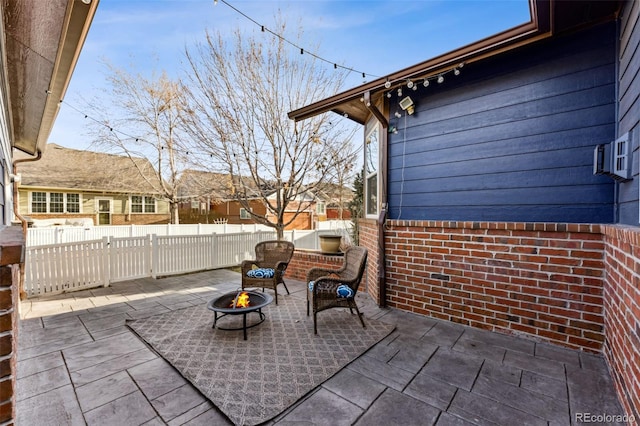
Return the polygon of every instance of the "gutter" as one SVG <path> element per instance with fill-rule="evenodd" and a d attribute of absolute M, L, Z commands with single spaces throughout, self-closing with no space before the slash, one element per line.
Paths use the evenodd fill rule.
<path fill-rule="evenodd" d="M 18 192 L 18 183 L 14 181 L 13 184 L 13 210 L 14 214 L 20 221 L 22 225 L 22 230 L 25 243 L 26 246 L 28 225 L 26 219 L 19 213 Z M 40 160 L 42 157 L 42 151 L 37 148 L 36 156 L 32 158 L 16 159 L 13 162 L 12 171 L 14 176 L 17 175 L 17 164 L 27 162 L 32 162 Z M 26 299 L 26 294 L 24 291 L 24 285 L 25 267 L 24 263 L 20 263 L 19 293 L 20 300 Z"/>
<path fill-rule="evenodd" d="M 371 91 L 364 92 L 364 101 L 365 105 L 382 126 L 383 130 L 380 140 L 381 146 L 379 151 L 387 153 L 381 159 L 382 163 L 380 166 L 380 179 L 382 188 L 381 193 L 382 197 L 381 210 L 377 221 L 378 229 L 378 272 L 377 281 L 379 302 L 378 305 L 382 308 L 386 307 L 386 258 L 385 235 L 385 224 L 387 212 L 387 174 L 388 144 L 387 140 L 389 123 L 386 117 L 371 100 Z"/>
<path fill-rule="evenodd" d="M 13 206 L 14 214 L 20 221 L 22 225 L 23 234 L 26 242 L 27 232 L 27 227 L 28 229 L 27 221 L 19 212 L 19 204 L 17 203 L 18 197 L 18 187 L 17 182 L 13 182 Z M 17 166 L 19 163 L 39 161 L 42 157 L 42 151 L 39 149 L 36 150 L 36 156 L 32 158 L 16 159 L 13 162 L 12 173 L 17 176 Z"/>

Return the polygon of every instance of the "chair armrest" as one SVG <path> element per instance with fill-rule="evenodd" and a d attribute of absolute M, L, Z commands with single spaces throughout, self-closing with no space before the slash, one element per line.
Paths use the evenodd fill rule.
<path fill-rule="evenodd" d="M 275 265 L 274 270 L 283 274 L 287 267 L 288 267 L 289 261 L 278 261 Z"/>
<path fill-rule="evenodd" d="M 324 293 L 334 297 L 337 289 L 342 283 L 339 277 L 322 276 L 317 278 L 314 282 L 313 289 L 313 294 L 316 295 L 319 293 Z"/>
<path fill-rule="evenodd" d="M 244 260 L 241 264 L 241 268 L 243 276 L 244 274 L 245 276 L 247 272 L 252 269 L 253 265 L 255 265 L 255 260 Z"/>
<path fill-rule="evenodd" d="M 331 274 L 335 274 L 339 271 L 335 269 L 331 269 L 315 267 L 316 268 L 311 268 L 307 273 L 307 282 L 311 281 L 315 281 L 321 277 L 329 276 Z"/>

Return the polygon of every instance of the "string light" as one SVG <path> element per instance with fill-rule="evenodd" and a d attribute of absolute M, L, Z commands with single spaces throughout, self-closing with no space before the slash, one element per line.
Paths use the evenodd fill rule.
<path fill-rule="evenodd" d="M 262 24 L 261 24 L 237 8 L 232 5 L 226 0 L 220 0 L 220 2 L 226 5 L 234 11 L 261 28 L 261 32 L 267 32 L 278 38 L 280 40 L 288 44 L 297 49 L 299 49 L 301 54 L 307 54 L 323 62 L 333 65 L 334 69 L 340 68 L 350 72 L 361 73 L 364 80 L 368 74 L 369 77 L 380 78 L 379 76 L 352 68 L 340 65 L 333 61 L 328 60 L 312 52 L 306 51 L 300 46 L 281 35 L 271 30 Z M 214 0 L 214 5 L 217 5 L 218 0 Z"/>

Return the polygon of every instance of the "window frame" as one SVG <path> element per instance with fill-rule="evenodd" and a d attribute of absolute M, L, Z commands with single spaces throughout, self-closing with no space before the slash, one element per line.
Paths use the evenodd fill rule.
<path fill-rule="evenodd" d="M 157 214 L 157 201 L 154 196 L 140 195 L 129 195 L 130 210 L 129 208 L 131 214 Z M 133 200 L 135 199 L 139 199 L 139 202 Z M 134 205 L 136 210 L 134 212 Z"/>
<path fill-rule="evenodd" d="M 379 211 L 380 189 L 380 138 L 381 132 L 379 123 L 374 118 L 371 122 L 371 127 L 369 131 L 365 133 L 364 146 L 364 179 L 363 186 L 364 210 L 366 218 L 378 218 Z M 369 143 L 374 133 L 376 137 L 375 148 L 376 152 L 373 156 L 369 157 L 371 143 Z M 375 179 L 375 194 L 370 194 L 370 183 Z M 369 171 L 368 166 L 372 159 L 377 164 L 370 164 L 377 169 Z M 375 195 L 375 200 L 371 200 L 373 195 Z"/>
<path fill-rule="evenodd" d="M 59 192 L 37 191 L 28 191 L 28 214 L 82 214 L 82 194 L 78 192 Z M 44 207 L 44 211 L 39 211 L 42 209 L 34 210 L 34 196 L 37 194 L 44 194 L 44 200 L 38 200 L 37 203 Z M 63 206 L 61 211 L 57 209 L 53 212 L 52 208 L 52 204 L 59 205 Z M 69 205 L 73 205 L 78 205 L 78 211 L 69 211 Z M 72 195 L 77 196 L 77 201 L 69 202 L 69 196 Z M 57 198 L 57 195 L 61 195 L 61 200 L 57 199 L 52 202 L 52 198 Z"/>
<path fill-rule="evenodd" d="M 243 220 L 251 219 L 251 214 L 248 212 L 251 211 L 253 210 L 251 209 L 248 210 L 243 207 L 240 207 L 239 214 L 240 219 Z"/>

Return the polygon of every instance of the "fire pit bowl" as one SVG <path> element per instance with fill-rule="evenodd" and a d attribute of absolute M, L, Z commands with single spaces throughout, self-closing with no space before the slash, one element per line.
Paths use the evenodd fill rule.
<path fill-rule="evenodd" d="M 260 324 L 265 320 L 265 316 L 261 309 L 273 301 L 273 297 L 268 294 L 245 290 L 232 291 L 210 301 L 207 306 L 208 309 L 214 311 L 214 320 L 212 328 L 215 328 L 219 319 L 227 315 L 243 315 L 243 323 L 242 327 L 217 327 L 221 330 L 243 330 L 244 340 L 247 340 L 247 329 L 254 327 Z M 259 322 L 247 326 L 246 315 L 252 312 L 256 312 L 259 316 Z M 248 306 L 241 306 L 240 301 L 248 301 Z"/>

